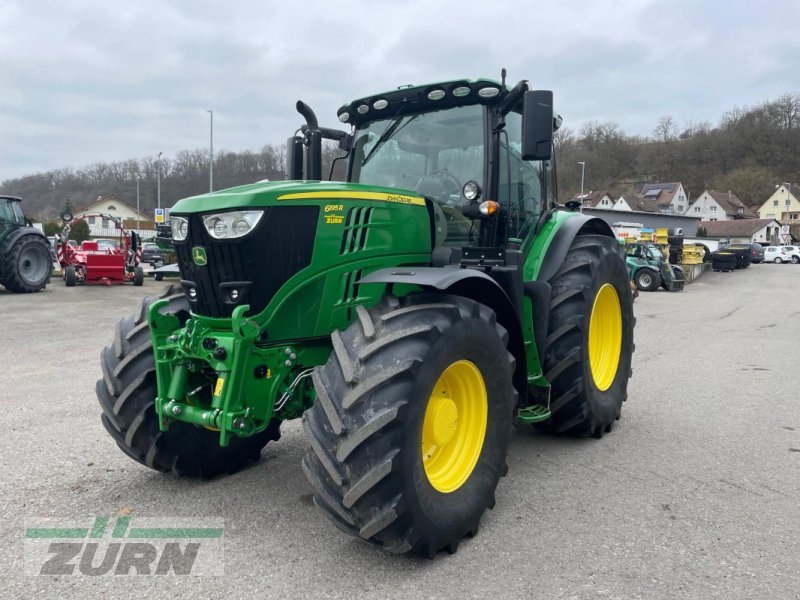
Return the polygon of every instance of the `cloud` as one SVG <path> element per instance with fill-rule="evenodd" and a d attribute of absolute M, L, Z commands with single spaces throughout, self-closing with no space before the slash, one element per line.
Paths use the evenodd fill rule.
<path fill-rule="evenodd" d="M 800 71 L 800 40 L 786 25 L 800 19 L 800 4 L 787 0 L 758 5 L 738 0 L 730 2 L 675 0 L 535 3 L 519 0 L 485 3 L 361 0 L 258 3 L 195 1 L 97 4 L 88 0 L 53 2 L 8 0 L 0 6 L 1 91 L 0 96 L 0 181 L 52 168 L 164 154 L 208 145 L 209 109 L 214 109 L 215 147 L 238 150 L 283 142 L 302 121 L 293 106 L 301 98 L 315 109 L 323 125 L 336 126 L 335 109 L 350 100 L 404 84 L 461 78 L 498 77 L 500 68 L 507 66 L 511 83 L 523 78 L 555 92 L 558 109 L 575 131 L 588 121 L 616 121 L 627 133 L 648 134 L 662 114 L 672 114 L 678 122 L 716 120 L 730 107 L 756 103 L 797 90 L 796 73 Z"/>

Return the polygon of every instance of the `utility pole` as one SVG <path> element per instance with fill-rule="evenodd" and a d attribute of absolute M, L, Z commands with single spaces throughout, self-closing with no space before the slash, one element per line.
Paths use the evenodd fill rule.
<path fill-rule="evenodd" d="M 585 165 L 585 161 L 578 161 L 582 168 L 581 177 L 581 181 L 580 204 L 580 212 L 582 213 L 583 208 L 584 194 L 584 185 Z"/>
<path fill-rule="evenodd" d="M 137 235 L 140 235 L 141 228 L 140 223 L 140 179 L 137 173 L 136 178 L 136 196 L 137 202 L 136 206 L 137 210 Z"/>
<path fill-rule="evenodd" d="M 162 152 L 159 152 L 157 156 L 158 163 L 157 184 L 157 208 L 161 209 L 161 160 Z"/>
<path fill-rule="evenodd" d="M 206 110 L 210 115 L 210 152 L 209 175 L 209 192 L 213 192 L 213 162 L 214 158 L 213 147 L 213 110 Z"/>

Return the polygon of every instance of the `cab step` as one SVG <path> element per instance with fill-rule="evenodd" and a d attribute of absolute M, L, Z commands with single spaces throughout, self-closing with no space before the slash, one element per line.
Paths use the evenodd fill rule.
<path fill-rule="evenodd" d="M 551 414 L 550 410 L 546 406 L 540 405 L 531 405 L 519 410 L 517 416 L 519 420 L 524 423 L 531 424 L 544 421 L 550 418 Z"/>

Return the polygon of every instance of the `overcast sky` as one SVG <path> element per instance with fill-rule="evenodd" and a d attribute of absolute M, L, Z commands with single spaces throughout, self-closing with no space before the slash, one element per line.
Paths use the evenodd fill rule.
<path fill-rule="evenodd" d="M 575 132 L 590 120 L 615 120 L 628 134 L 650 134 L 660 116 L 670 113 L 681 126 L 690 121 L 717 121 L 724 111 L 800 91 L 800 2 L 796 0 L 619 0 L 615 1 L 559 0 L 544 2 L 501 0 L 332 0 L 230 1 L 2 0 L 0 12 L 0 181 L 58 167 L 82 167 L 95 162 L 174 154 L 180 150 L 208 147 L 209 109 L 213 109 L 215 149 L 257 149 L 267 143 L 282 144 L 302 121 L 293 106 L 299 98 L 312 105 L 322 125 L 338 126 L 335 110 L 347 101 L 404 84 L 463 78 L 499 77 L 500 67 L 508 68 L 510 83 L 529 78 L 533 87 L 555 90 L 556 108 Z"/>

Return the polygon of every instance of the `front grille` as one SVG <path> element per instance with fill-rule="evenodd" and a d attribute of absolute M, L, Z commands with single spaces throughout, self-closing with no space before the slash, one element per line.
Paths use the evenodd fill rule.
<path fill-rule="evenodd" d="M 284 283 L 296 273 L 311 263 L 319 211 L 318 206 L 280 206 L 268 208 L 255 230 L 241 238 L 229 240 L 216 240 L 209 235 L 199 214 L 189 216 L 189 235 L 186 241 L 175 244 L 180 271 L 185 287 L 194 286 L 197 291 L 197 298 L 192 304 L 192 312 L 211 317 L 229 317 L 237 305 L 250 304 L 250 316 L 261 312 Z M 207 264 L 201 267 L 192 260 L 192 249 L 199 246 L 206 250 Z M 235 304 L 229 297 L 230 284 L 235 282 L 243 284 L 234 286 L 241 292 Z"/>

